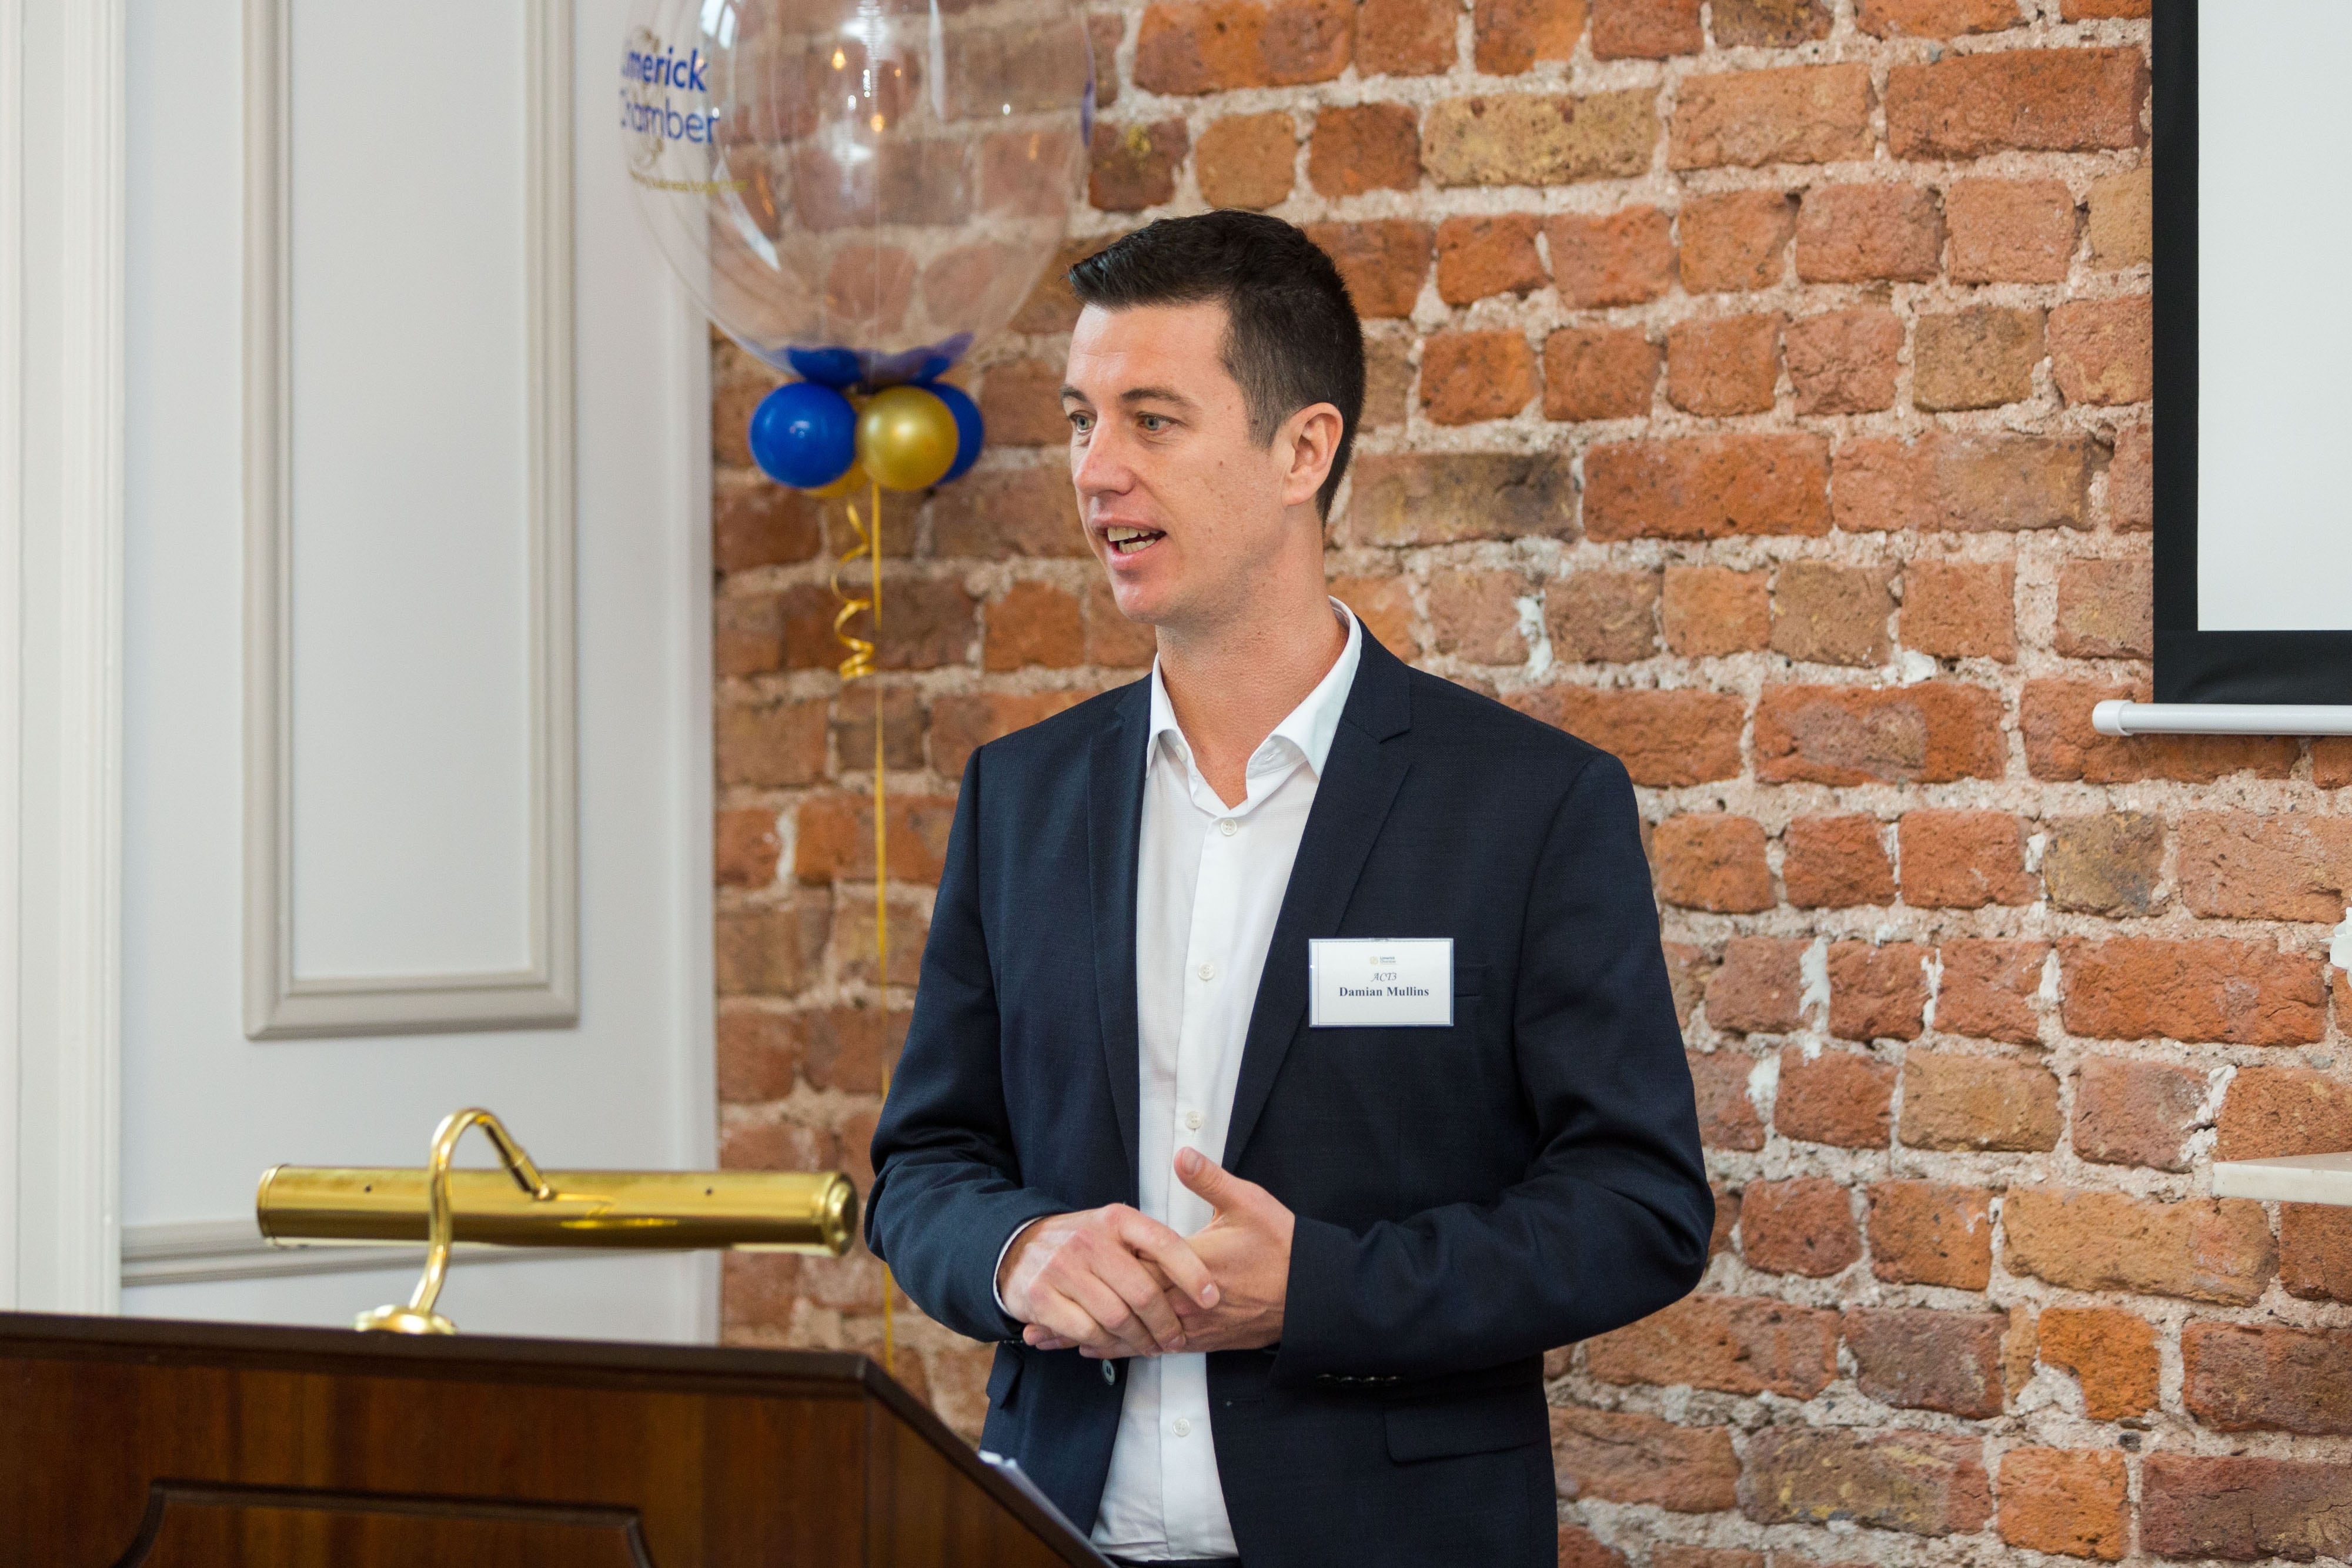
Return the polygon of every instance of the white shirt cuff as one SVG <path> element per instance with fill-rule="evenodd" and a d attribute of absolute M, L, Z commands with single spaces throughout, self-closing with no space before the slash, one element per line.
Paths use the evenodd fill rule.
<path fill-rule="evenodd" d="M 996 1281 L 1000 1280 L 1003 1262 L 1013 1243 L 1027 1229 L 1040 1221 L 1033 1219 L 1024 1223 L 1009 1235 L 1000 1252 L 992 1275 L 992 1291 L 998 1308 L 1008 1316 L 1013 1315 L 1003 1299 L 1001 1290 Z"/>

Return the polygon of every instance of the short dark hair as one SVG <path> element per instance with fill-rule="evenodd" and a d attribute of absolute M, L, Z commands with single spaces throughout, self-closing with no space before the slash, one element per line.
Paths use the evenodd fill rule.
<path fill-rule="evenodd" d="M 1079 302 L 1109 309 L 1217 300 L 1226 307 L 1229 323 L 1222 362 L 1242 390 L 1253 441 L 1270 445 L 1283 421 L 1303 407 L 1328 402 L 1341 413 L 1342 430 L 1329 474 L 1317 494 L 1318 516 L 1327 517 L 1349 461 L 1362 408 L 1366 369 L 1360 320 L 1332 259 L 1300 230 L 1281 219 L 1255 213 L 1223 210 L 1157 221 L 1072 266 L 1067 278 Z"/>

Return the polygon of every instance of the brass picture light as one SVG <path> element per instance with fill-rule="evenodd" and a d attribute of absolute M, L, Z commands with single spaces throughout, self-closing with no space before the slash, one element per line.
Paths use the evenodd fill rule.
<path fill-rule="evenodd" d="M 721 1249 L 844 1255 L 856 1233 L 859 1204 L 856 1187 L 843 1173 L 700 1172 L 541 1170 L 492 1113 L 469 1107 L 446 1116 L 435 1131 L 428 1165 L 421 1169 L 275 1166 L 262 1175 L 257 1197 L 257 1221 L 264 1238 L 278 1247 L 330 1244 L 427 1245 L 425 1272 L 406 1306 L 383 1306 L 355 1320 L 362 1330 L 422 1333 L 455 1333 L 451 1321 L 434 1311 L 454 1245 L 650 1250 Z M 450 1170 L 449 1162 L 461 1134 L 479 1124 L 501 1156 L 501 1170 Z"/>

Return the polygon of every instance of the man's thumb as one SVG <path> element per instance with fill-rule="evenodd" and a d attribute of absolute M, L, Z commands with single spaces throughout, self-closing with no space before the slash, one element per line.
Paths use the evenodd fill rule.
<path fill-rule="evenodd" d="M 1189 1189 L 1221 1209 L 1232 1193 L 1233 1178 L 1222 1167 L 1194 1149 L 1187 1148 L 1181 1151 L 1175 1159 L 1179 1177 Z"/>

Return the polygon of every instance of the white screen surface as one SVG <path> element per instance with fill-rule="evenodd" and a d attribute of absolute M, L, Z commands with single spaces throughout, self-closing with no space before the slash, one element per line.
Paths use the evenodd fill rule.
<path fill-rule="evenodd" d="M 2352 5 L 2343 0 L 2238 0 L 2205 8 L 2198 36 L 2199 235 L 2198 587 L 2200 631 L 2352 631 L 2352 289 L 2293 281 L 2324 277 L 2352 248 L 2352 207 L 2333 161 L 2340 145 L 2341 63 L 2352 55 Z"/>

